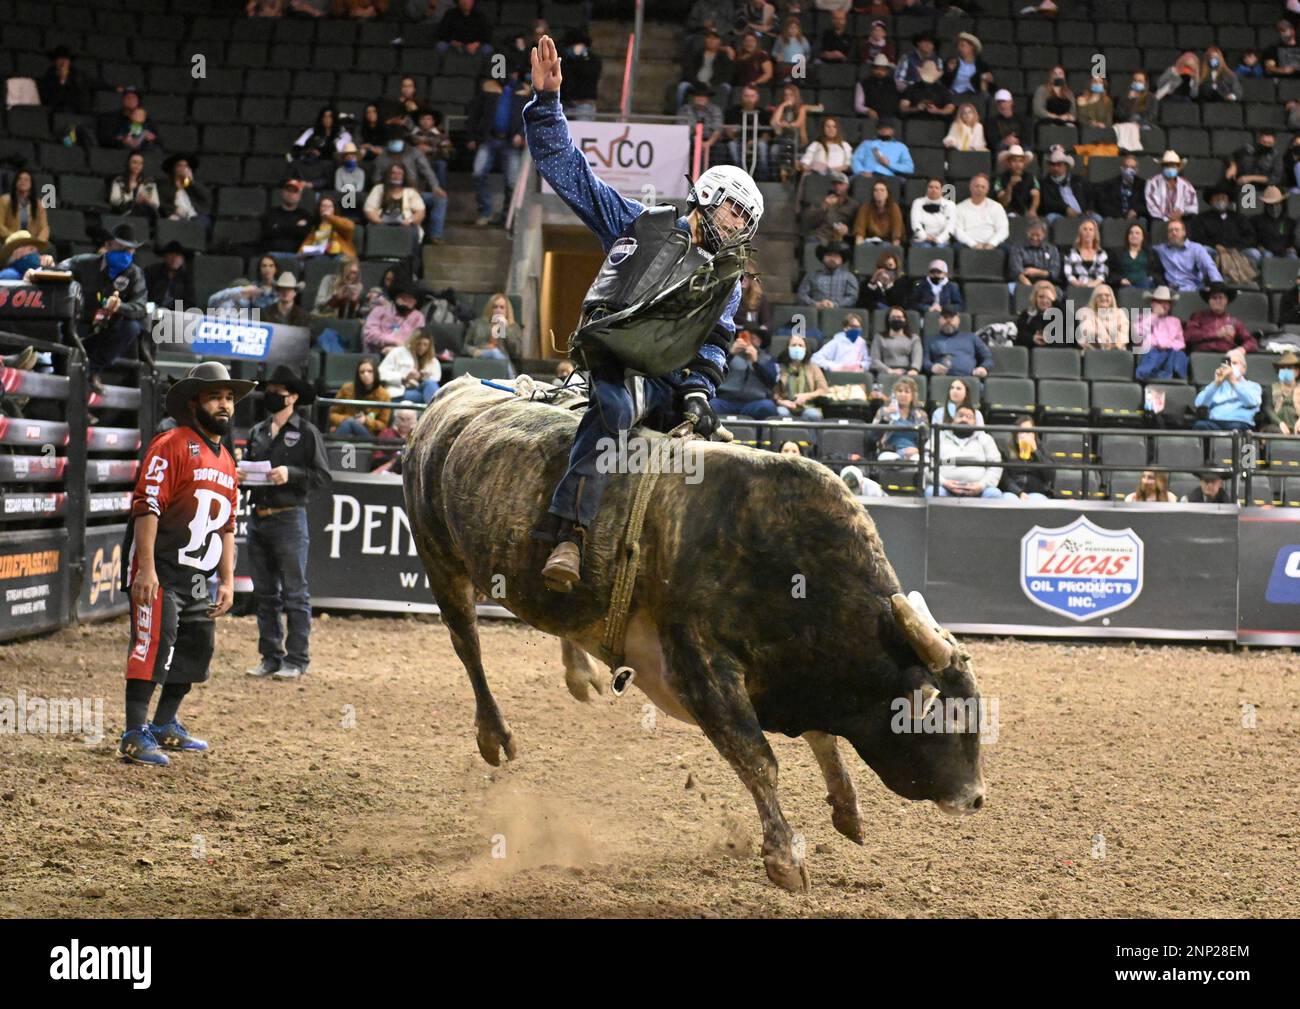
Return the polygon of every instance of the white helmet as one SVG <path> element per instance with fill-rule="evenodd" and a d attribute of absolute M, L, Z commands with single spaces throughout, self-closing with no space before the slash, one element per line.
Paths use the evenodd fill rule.
<path fill-rule="evenodd" d="M 724 165 L 709 168 L 694 182 L 687 204 L 688 211 L 699 208 L 706 233 L 716 249 L 723 245 L 752 240 L 764 210 L 763 196 L 751 176 L 739 167 Z M 724 237 L 712 222 L 713 211 L 729 201 L 735 212 L 745 220 L 745 226 L 740 233 Z"/>

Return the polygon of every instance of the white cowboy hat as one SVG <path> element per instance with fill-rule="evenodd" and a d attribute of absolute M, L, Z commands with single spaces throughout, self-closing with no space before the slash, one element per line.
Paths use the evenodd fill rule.
<path fill-rule="evenodd" d="M 997 155 L 997 163 L 999 168 L 1002 168 L 1010 157 L 1017 156 L 1024 157 L 1028 165 L 1034 158 L 1034 153 L 1024 150 L 1018 143 L 1009 147 Z"/>
<path fill-rule="evenodd" d="M 1169 149 L 1164 152 L 1159 162 L 1163 166 L 1167 164 L 1177 164 L 1180 168 L 1185 165 L 1186 159 L 1181 158 L 1176 151 Z"/>

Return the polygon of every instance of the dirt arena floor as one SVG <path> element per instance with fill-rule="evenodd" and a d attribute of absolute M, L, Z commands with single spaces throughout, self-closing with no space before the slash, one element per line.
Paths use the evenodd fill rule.
<path fill-rule="evenodd" d="M 697 729 L 649 714 L 639 692 L 582 706 L 566 693 L 556 640 L 513 624 L 487 622 L 483 634 L 488 675 L 520 746 L 515 766 L 495 771 L 481 761 L 472 740 L 472 694 L 441 625 L 433 618 L 318 617 L 312 675 L 300 684 L 253 681 L 242 674 L 256 660 L 253 618 L 222 619 L 212 681 L 190 694 L 182 718 L 214 747 L 209 755 L 180 755 L 167 770 L 125 766 L 112 755 L 122 716 L 120 675 L 127 629 L 121 620 L 0 647 L 0 696 L 103 697 L 106 739 L 93 746 L 71 735 L 0 735 L 0 916 L 1295 916 L 1300 909 L 1295 863 L 1300 852 L 1300 657 L 1277 651 L 973 641 L 983 695 L 998 699 L 998 740 L 984 749 L 989 795 L 984 812 L 959 820 L 895 797 L 853 756 L 869 840 L 858 848 L 833 831 L 817 766 L 802 741 L 775 738 L 785 812 L 805 840 L 814 889 L 802 897 L 769 885 L 759 860 L 757 816 L 747 793 Z M 1243 705 L 1254 705 L 1255 729 L 1243 728 Z"/>

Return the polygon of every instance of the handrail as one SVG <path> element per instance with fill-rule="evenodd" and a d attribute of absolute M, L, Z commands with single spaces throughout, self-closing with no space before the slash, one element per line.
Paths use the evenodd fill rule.
<path fill-rule="evenodd" d="M 530 180 L 534 164 L 530 150 L 525 146 L 522 155 L 517 178 L 507 210 L 505 228 L 507 232 L 513 232 L 513 223 L 517 212 L 522 206 Z"/>
<path fill-rule="evenodd" d="M 621 115 L 625 117 L 630 113 L 632 90 L 632 72 L 635 49 L 635 32 L 628 35 L 625 59 L 620 105 Z"/>
<path fill-rule="evenodd" d="M 701 166 L 703 154 L 703 126 L 702 122 L 697 122 L 693 128 L 694 137 L 692 167 L 692 172 L 691 176 L 693 181 L 698 179 L 701 172 Z"/>

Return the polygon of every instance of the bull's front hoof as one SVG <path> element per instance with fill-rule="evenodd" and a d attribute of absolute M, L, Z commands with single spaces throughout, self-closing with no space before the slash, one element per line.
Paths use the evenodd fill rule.
<path fill-rule="evenodd" d="M 584 656 L 581 660 L 565 670 L 565 680 L 567 689 L 574 698 L 582 702 L 594 700 L 591 691 L 601 695 L 604 691 L 604 678 L 594 664 Z"/>
<path fill-rule="evenodd" d="M 859 808 L 856 802 L 851 806 L 838 806 L 828 797 L 827 801 L 832 805 L 832 824 L 838 832 L 858 845 L 865 845 L 865 835 Z"/>
<path fill-rule="evenodd" d="M 479 751 L 483 759 L 492 766 L 497 767 L 501 764 L 500 755 L 503 751 L 507 761 L 513 761 L 516 757 L 516 747 L 508 724 L 499 714 L 476 717 L 476 739 Z"/>
<path fill-rule="evenodd" d="M 805 862 L 800 859 L 776 855 L 765 855 L 763 859 L 769 879 L 778 886 L 790 892 L 799 893 L 809 893 L 811 884 L 809 872 Z"/>

